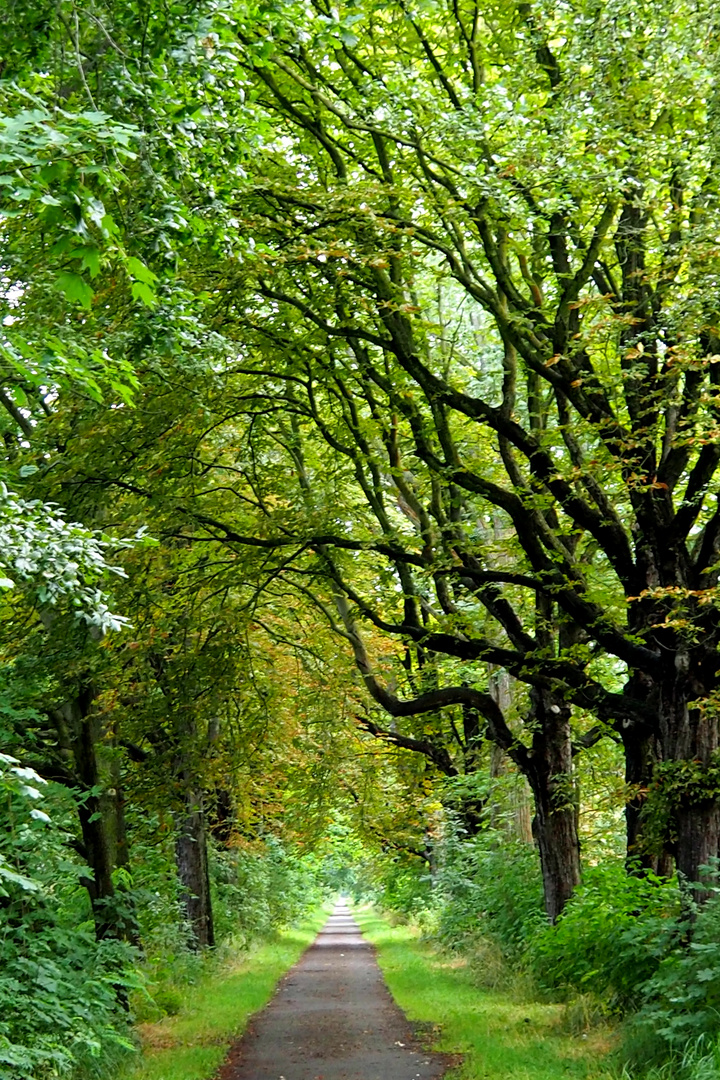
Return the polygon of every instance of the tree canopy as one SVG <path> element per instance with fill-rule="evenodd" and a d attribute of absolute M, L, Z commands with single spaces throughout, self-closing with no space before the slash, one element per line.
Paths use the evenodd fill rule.
<path fill-rule="evenodd" d="M 0 15 L 0 319 L 0 597 L 5 615 L 0 721 L 4 749 L 75 799 L 74 842 L 99 941 L 141 941 L 145 917 L 130 888 L 133 844 L 169 841 L 190 945 L 213 945 L 213 855 L 279 838 L 304 853 L 347 830 L 384 856 L 418 862 L 432 877 L 451 826 L 470 845 L 489 828 L 538 852 L 547 916 L 555 923 L 582 881 L 587 809 L 607 797 L 593 770 L 610 773 L 609 845 L 623 846 L 629 875 L 677 876 L 696 904 L 709 898 L 703 870 L 720 855 L 718 668 L 720 544 L 718 404 L 718 18 L 714 5 L 620 0 L 563 4 L 437 0 L 160 3 L 32 0 Z M 624 845 L 616 838 L 618 808 L 625 812 Z"/>

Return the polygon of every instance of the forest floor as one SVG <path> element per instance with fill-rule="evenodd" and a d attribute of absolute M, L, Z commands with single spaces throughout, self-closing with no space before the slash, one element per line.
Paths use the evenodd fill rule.
<path fill-rule="evenodd" d="M 439 1080 L 453 1061 L 447 1056 L 425 1050 L 388 991 L 371 947 L 361 936 L 359 927 L 345 904 L 339 903 L 314 943 L 281 982 L 271 1004 L 253 1019 L 221 1070 L 217 1080 L 409 1080 Z"/>

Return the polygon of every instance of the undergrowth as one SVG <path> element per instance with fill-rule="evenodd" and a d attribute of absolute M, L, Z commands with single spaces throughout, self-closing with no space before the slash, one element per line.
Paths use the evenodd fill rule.
<path fill-rule="evenodd" d="M 676 883 L 646 873 L 629 876 L 620 858 L 586 869 L 583 881 L 554 927 L 549 925 L 544 913 L 539 869 L 533 848 L 488 830 L 471 839 L 450 829 L 436 849 L 436 866 L 430 890 L 428 874 L 413 872 L 395 865 L 376 895 L 381 908 L 394 907 L 401 917 L 412 921 L 430 942 L 456 957 L 481 991 L 509 993 L 519 1000 L 553 1003 L 558 1006 L 558 1022 L 569 1035 L 591 1038 L 594 1031 L 615 1032 L 611 1040 L 615 1064 L 609 1072 L 623 1080 L 720 1080 L 720 897 L 716 867 L 708 867 L 703 883 L 711 897 L 698 909 Z"/>
<path fill-rule="evenodd" d="M 509 1077 L 536 1080 L 615 1080 L 605 1062 L 610 1045 L 607 1031 L 596 1028 L 591 1032 L 572 1033 L 565 1028 L 563 1005 L 533 1000 L 511 981 L 504 988 L 479 985 L 478 968 L 463 955 L 451 953 L 420 939 L 420 931 L 408 925 L 394 927 L 371 910 L 358 908 L 356 915 L 366 936 L 377 947 L 379 961 L 390 990 L 411 1021 L 435 1025 L 435 1049 L 463 1056 L 447 1077 L 456 1080 L 505 1080 Z"/>

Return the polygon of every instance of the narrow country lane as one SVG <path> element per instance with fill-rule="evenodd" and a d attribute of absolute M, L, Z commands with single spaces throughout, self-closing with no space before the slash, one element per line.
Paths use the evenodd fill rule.
<path fill-rule="evenodd" d="M 346 906 L 339 903 L 311 947 L 281 982 L 272 1003 L 252 1020 L 244 1036 L 232 1049 L 218 1080 L 438 1080 L 448 1068 L 448 1058 L 424 1051 L 414 1037 L 409 1024 L 388 991 L 370 945 L 363 941 L 357 924 Z"/>

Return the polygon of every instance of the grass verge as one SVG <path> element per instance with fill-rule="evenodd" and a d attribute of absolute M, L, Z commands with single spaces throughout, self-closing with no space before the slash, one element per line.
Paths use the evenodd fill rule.
<path fill-rule="evenodd" d="M 226 1057 L 229 1047 L 243 1032 L 249 1018 L 269 1001 L 280 978 L 296 962 L 327 919 L 328 911 L 323 907 L 297 927 L 280 933 L 276 939 L 263 943 L 219 966 L 212 965 L 195 984 L 180 988 L 181 1002 L 178 1014 L 153 1023 L 139 1024 L 137 1029 L 142 1045 L 142 1056 L 127 1067 L 118 1080 L 209 1080 Z"/>
<path fill-rule="evenodd" d="M 563 1030 L 564 1008 L 558 1005 L 518 1000 L 509 994 L 479 987 L 477 976 L 462 958 L 445 954 L 420 941 L 418 932 L 407 926 L 392 927 L 373 910 L 358 908 L 354 913 L 366 938 L 377 948 L 378 959 L 391 993 L 411 1021 L 438 1026 L 434 1049 L 464 1055 L 462 1065 L 448 1073 L 448 1080 L 610 1080 L 614 1074 L 605 1060 L 610 1047 L 607 1032 L 600 1029 L 572 1036 Z"/>

